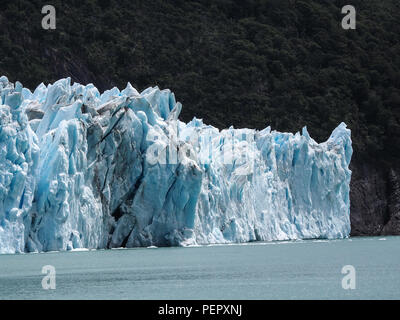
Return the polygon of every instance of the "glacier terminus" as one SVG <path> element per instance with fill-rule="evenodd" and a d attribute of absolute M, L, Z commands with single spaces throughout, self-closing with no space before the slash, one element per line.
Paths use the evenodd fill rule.
<path fill-rule="evenodd" d="M 350 205 L 349 190 L 351 175 L 349 168 L 352 154 L 351 132 L 342 122 L 324 143 L 315 142 L 304 127 L 301 133 L 281 133 L 268 128 L 261 130 L 227 128 L 220 130 L 195 118 L 187 124 L 178 119 L 182 106 L 171 91 L 152 86 L 140 93 L 128 83 L 124 91 L 114 88 L 101 94 L 94 85 L 71 84 L 70 77 L 46 86 L 42 83 L 32 92 L 17 81 L 14 85 L 4 75 L 0 81 L 0 253 L 10 253 L 70 250 L 82 248 L 108 248 L 154 246 L 179 246 L 257 241 L 322 238 L 332 239 L 349 237 L 350 231 Z"/>

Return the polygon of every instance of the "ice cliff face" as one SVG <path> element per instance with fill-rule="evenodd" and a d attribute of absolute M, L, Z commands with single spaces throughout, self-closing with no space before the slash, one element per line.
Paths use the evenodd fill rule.
<path fill-rule="evenodd" d="M 308 134 L 305 127 L 302 134 L 279 133 L 268 128 L 261 131 L 229 128 L 221 131 L 196 119 L 186 124 L 177 119 L 182 108 L 169 90 L 149 88 L 139 93 L 130 84 L 121 92 L 116 87 L 102 94 L 92 85 L 71 84 L 68 77 L 48 86 L 41 84 L 33 93 L 17 82 L 14 87 L 5 77 L 0 77 L 0 253 L 64 250 L 79 248 L 102 248 L 147 246 L 154 245 L 159 246 L 314 238 L 343 238 L 350 234 L 349 207 L 349 187 L 351 172 L 348 168 L 352 153 L 350 132 L 342 122 L 325 143 L 317 144 Z"/>

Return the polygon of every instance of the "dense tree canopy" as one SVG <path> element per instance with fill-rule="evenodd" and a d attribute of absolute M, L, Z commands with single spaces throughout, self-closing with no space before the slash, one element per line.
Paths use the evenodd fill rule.
<path fill-rule="evenodd" d="M 68 76 L 81 83 L 91 82 L 103 90 L 115 85 L 121 88 L 129 81 L 139 89 L 157 85 L 162 88 L 170 88 L 184 105 L 181 118 L 186 121 L 195 116 L 220 128 L 229 126 L 259 128 L 269 125 L 274 129 L 288 131 L 299 131 L 305 124 L 316 141 L 324 141 L 338 124 L 344 120 L 352 130 L 356 157 L 394 163 L 400 158 L 400 5 L 399 0 L 350 0 L 357 11 L 357 30 L 343 30 L 341 8 L 349 2 L 340 0 L 204 0 L 200 1 L 178 0 L 87 0 L 51 0 L 57 11 L 57 30 L 45 30 L 41 28 L 41 9 L 47 2 L 35 0 L 14 0 L 3 3 L 0 15 L 0 73 L 31 88 L 35 87 L 42 81 L 46 83 Z"/>

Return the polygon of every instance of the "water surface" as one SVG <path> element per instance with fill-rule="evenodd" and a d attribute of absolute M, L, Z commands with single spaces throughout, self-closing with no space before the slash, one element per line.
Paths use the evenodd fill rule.
<path fill-rule="evenodd" d="M 286 242 L 254 243 L 242 245 L 223 245 L 185 248 L 152 248 L 43 253 L 37 254 L 0 255 L 0 299 L 400 299 L 400 237 L 371 237 L 329 241 L 317 240 Z M 43 290 L 41 283 L 44 276 L 41 272 L 44 265 L 53 265 L 56 269 L 56 290 Z M 343 290 L 342 285 L 343 275 L 341 271 L 344 265 L 353 265 L 356 271 L 356 290 Z"/>

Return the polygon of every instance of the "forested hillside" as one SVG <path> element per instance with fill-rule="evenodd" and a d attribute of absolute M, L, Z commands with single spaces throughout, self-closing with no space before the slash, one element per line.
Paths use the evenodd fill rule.
<path fill-rule="evenodd" d="M 334 128 L 343 121 L 351 128 L 355 152 L 353 160 L 360 164 L 355 175 L 357 182 L 376 171 L 385 189 L 380 191 L 385 199 L 378 209 L 371 209 L 383 222 L 369 221 L 377 231 L 365 233 L 379 233 L 392 216 L 389 201 L 390 197 L 397 180 L 396 170 L 400 157 L 400 3 L 396 0 L 302 0 L 208 0 L 196 1 L 138 0 L 42 1 L 15 0 L 5 1 L 0 12 L 0 73 L 33 89 L 42 81 L 48 83 L 67 76 L 80 83 L 92 82 L 102 90 L 115 86 L 123 88 L 129 80 L 139 90 L 156 85 L 162 88 L 170 88 L 184 105 L 181 119 L 188 121 L 195 116 L 219 128 L 233 126 L 238 127 L 263 128 L 270 125 L 273 129 L 296 132 L 306 124 L 311 136 L 320 142 L 326 139 Z M 53 4 L 57 11 L 57 30 L 43 30 L 41 9 L 44 4 Z M 357 30 L 343 30 L 341 7 L 351 3 L 357 9 Z M 351 196 L 362 204 L 353 210 L 362 216 L 363 195 Z M 362 185 L 357 187 L 368 196 L 372 191 Z M 392 168 L 396 178 L 389 177 Z M 374 166 L 365 168 L 366 163 Z"/>

